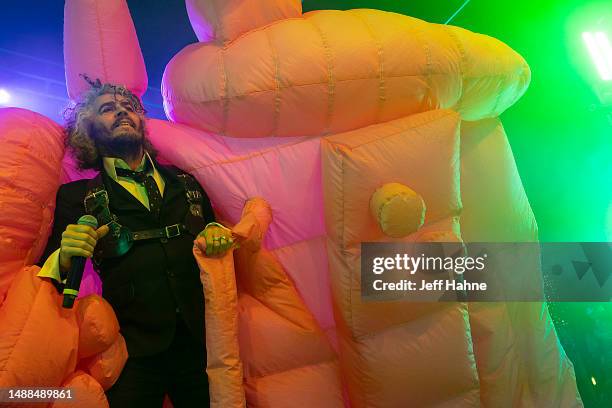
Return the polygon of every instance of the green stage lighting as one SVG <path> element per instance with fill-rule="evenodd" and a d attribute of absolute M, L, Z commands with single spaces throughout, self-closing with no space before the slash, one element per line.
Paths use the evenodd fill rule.
<path fill-rule="evenodd" d="M 583 32 L 582 36 L 592 59 L 602 80 L 607 81 L 612 81 L 612 47 L 606 34 L 602 32 Z"/>

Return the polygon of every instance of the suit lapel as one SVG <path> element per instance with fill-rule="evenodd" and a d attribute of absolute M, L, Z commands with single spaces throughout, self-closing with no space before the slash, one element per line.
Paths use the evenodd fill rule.
<path fill-rule="evenodd" d="M 182 183 L 177 176 L 177 172 L 174 168 L 160 165 L 156 163 L 156 167 L 163 177 L 165 182 L 165 185 L 163 197 L 163 203 L 162 210 L 170 204 L 179 197 L 184 196 L 184 187 Z"/>

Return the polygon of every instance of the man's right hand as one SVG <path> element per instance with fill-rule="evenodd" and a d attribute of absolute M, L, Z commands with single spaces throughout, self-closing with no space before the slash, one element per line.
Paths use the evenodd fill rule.
<path fill-rule="evenodd" d="M 59 259 L 61 271 L 66 272 L 70 269 L 72 256 L 79 256 L 89 258 L 93 255 L 94 249 L 99 239 L 105 236 L 110 228 L 106 225 L 101 226 L 97 230 L 87 225 L 70 224 L 62 234 L 61 244 L 60 248 Z"/>

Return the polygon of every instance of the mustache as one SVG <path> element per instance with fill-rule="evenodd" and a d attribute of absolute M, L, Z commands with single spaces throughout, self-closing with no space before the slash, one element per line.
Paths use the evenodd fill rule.
<path fill-rule="evenodd" d="M 135 129 L 136 129 L 136 125 L 135 124 L 131 119 L 127 118 L 122 118 L 115 121 L 112 126 L 112 129 L 114 129 L 119 126 L 122 122 L 127 122 Z"/>

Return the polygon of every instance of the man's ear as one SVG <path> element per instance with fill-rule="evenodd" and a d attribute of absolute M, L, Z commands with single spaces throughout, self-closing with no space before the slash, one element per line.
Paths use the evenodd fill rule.
<path fill-rule="evenodd" d="M 81 116 L 80 120 L 84 125 L 89 126 L 90 126 L 92 122 L 93 108 L 90 106 L 80 114 Z"/>
<path fill-rule="evenodd" d="M 85 130 L 87 130 L 87 134 L 92 134 L 90 133 L 93 129 L 93 126 L 96 115 L 95 110 L 93 106 L 89 106 L 83 114 L 82 122 L 85 127 Z"/>
<path fill-rule="evenodd" d="M 93 144 L 95 144 L 95 140 L 93 136 L 94 132 L 94 124 L 93 115 L 94 115 L 93 111 L 90 107 L 85 113 L 84 111 L 82 118 L 80 122 L 80 130 L 82 134 L 87 135 L 87 138 L 90 139 Z"/>

